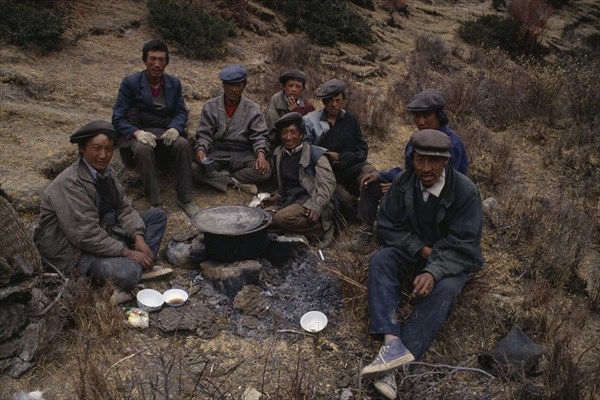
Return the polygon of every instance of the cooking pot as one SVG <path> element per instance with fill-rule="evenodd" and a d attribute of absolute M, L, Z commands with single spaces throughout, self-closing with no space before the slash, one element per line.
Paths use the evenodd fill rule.
<path fill-rule="evenodd" d="M 192 224 L 204 233 L 204 240 L 207 257 L 217 261 L 229 262 L 253 259 L 259 257 L 266 252 L 268 245 L 268 236 L 267 227 L 271 224 L 272 218 L 271 214 L 259 208 L 244 206 L 219 206 L 202 210 L 191 217 Z"/>

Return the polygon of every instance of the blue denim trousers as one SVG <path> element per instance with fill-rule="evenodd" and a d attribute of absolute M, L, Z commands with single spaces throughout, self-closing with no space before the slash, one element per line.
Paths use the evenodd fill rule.
<path fill-rule="evenodd" d="M 445 277 L 436 283 L 431 293 L 426 297 L 416 299 L 412 313 L 405 321 L 399 321 L 398 310 L 402 306 L 403 298 L 402 293 L 403 285 L 406 281 L 419 273 L 424 266 L 424 261 L 418 259 L 395 247 L 388 247 L 374 253 L 370 260 L 368 279 L 368 296 L 370 316 L 370 333 L 375 335 L 390 334 L 400 337 L 405 345 L 418 360 L 431 345 L 443 323 L 449 316 L 453 305 L 459 293 L 470 278 L 466 273 Z M 411 287 L 408 292 L 412 291 Z"/>
<path fill-rule="evenodd" d="M 91 277 L 93 281 L 101 283 L 108 281 L 112 281 L 114 285 L 120 288 L 128 289 L 140 281 L 142 270 L 139 264 L 132 259 L 127 257 L 99 257 L 93 254 L 83 253 L 78 264 L 78 269 L 80 274 Z M 167 223 L 167 216 L 164 210 L 157 208 L 153 208 L 139 215 L 145 223 L 144 239 L 155 256 L 158 252 L 160 245 Z"/>

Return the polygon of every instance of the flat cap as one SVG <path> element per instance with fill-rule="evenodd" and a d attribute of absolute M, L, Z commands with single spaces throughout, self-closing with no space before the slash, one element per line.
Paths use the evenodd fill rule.
<path fill-rule="evenodd" d="M 449 150 L 451 145 L 451 141 L 448 135 L 440 131 L 431 129 L 425 129 L 416 132 L 411 135 L 410 142 L 415 152 L 419 154 L 426 155 L 444 157 L 451 157 Z"/>
<path fill-rule="evenodd" d="M 343 81 L 336 79 L 331 79 L 322 85 L 316 93 L 316 97 L 326 99 L 337 95 L 345 92 L 346 85 Z"/>
<path fill-rule="evenodd" d="M 442 93 L 437 90 L 433 89 L 426 89 L 413 97 L 409 102 L 406 107 L 409 112 L 422 111 L 426 111 L 442 109 L 445 107 L 446 103 L 445 99 Z"/>
<path fill-rule="evenodd" d="M 277 131 L 279 131 L 287 126 L 294 124 L 301 126 L 302 120 L 302 116 L 300 113 L 296 112 L 291 112 L 284 115 L 273 123 Z"/>
<path fill-rule="evenodd" d="M 219 77 L 223 82 L 232 83 L 236 83 L 245 82 L 247 77 L 247 70 L 240 65 L 234 64 L 235 65 L 230 65 L 226 67 L 219 72 Z"/>
<path fill-rule="evenodd" d="M 112 124 L 106 121 L 100 120 L 94 120 L 84 125 L 74 132 L 70 137 L 70 143 L 78 143 L 86 140 L 99 134 L 103 134 L 111 139 L 115 140 L 115 132 Z"/>
<path fill-rule="evenodd" d="M 292 79 L 301 81 L 304 85 L 305 84 L 307 80 L 306 75 L 305 73 L 297 69 L 292 69 L 287 71 L 286 71 L 279 77 L 279 81 L 281 84 L 285 84 L 288 80 Z"/>

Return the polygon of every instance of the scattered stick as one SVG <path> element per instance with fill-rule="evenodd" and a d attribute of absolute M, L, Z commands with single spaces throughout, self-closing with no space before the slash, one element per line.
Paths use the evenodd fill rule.
<path fill-rule="evenodd" d="M 294 333 L 308 336 L 315 337 L 316 335 L 300 331 L 289 329 L 285 329 L 283 330 L 279 330 L 276 332 L 281 333 Z"/>
<path fill-rule="evenodd" d="M 119 360 L 112 365 L 111 366 L 104 374 L 104 378 L 106 378 L 106 376 L 110 371 L 110 370 L 118 364 L 137 355 L 141 353 L 143 351 L 139 351 L 137 352 L 132 354 L 126 357 Z"/>

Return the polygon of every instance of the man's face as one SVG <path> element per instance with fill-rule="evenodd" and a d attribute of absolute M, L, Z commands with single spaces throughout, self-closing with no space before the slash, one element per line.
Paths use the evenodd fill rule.
<path fill-rule="evenodd" d="M 284 146 L 287 150 L 291 150 L 299 146 L 301 142 L 302 137 L 301 133 L 296 124 L 293 124 L 287 127 L 286 127 L 281 130 L 280 135 L 282 142 Z"/>
<path fill-rule="evenodd" d="M 234 83 L 223 82 L 224 93 L 225 103 L 228 105 L 234 105 L 239 103 L 243 92 L 246 86 L 246 82 L 242 82 Z"/>
<path fill-rule="evenodd" d="M 84 147 L 80 149 L 86 162 L 99 172 L 104 172 L 112 158 L 114 147 L 114 141 L 103 134 L 97 134 L 94 138 L 88 139 Z"/>
<path fill-rule="evenodd" d="M 292 98 L 295 101 L 299 98 L 301 97 L 304 87 L 303 83 L 299 80 L 289 79 L 286 83 L 283 88 L 285 94 L 288 98 Z"/>
<path fill-rule="evenodd" d="M 424 155 L 416 153 L 415 152 L 413 161 L 415 172 L 421 183 L 425 187 L 430 187 L 439 179 L 448 161 L 447 157 Z"/>
<path fill-rule="evenodd" d="M 428 129 L 435 129 L 435 130 L 439 129 L 440 125 L 437 115 L 434 111 L 419 111 L 415 112 L 411 112 L 412 117 L 415 124 L 419 130 Z"/>
<path fill-rule="evenodd" d="M 148 51 L 148 54 L 145 63 L 146 68 L 149 78 L 157 80 L 161 78 L 164 72 L 167 65 L 166 52 L 162 51 Z"/>
<path fill-rule="evenodd" d="M 343 107 L 344 101 L 344 97 L 342 93 L 337 95 L 323 100 L 324 108 L 328 115 L 329 116 L 333 116 L 337 117 L 339 113 Z"/>

